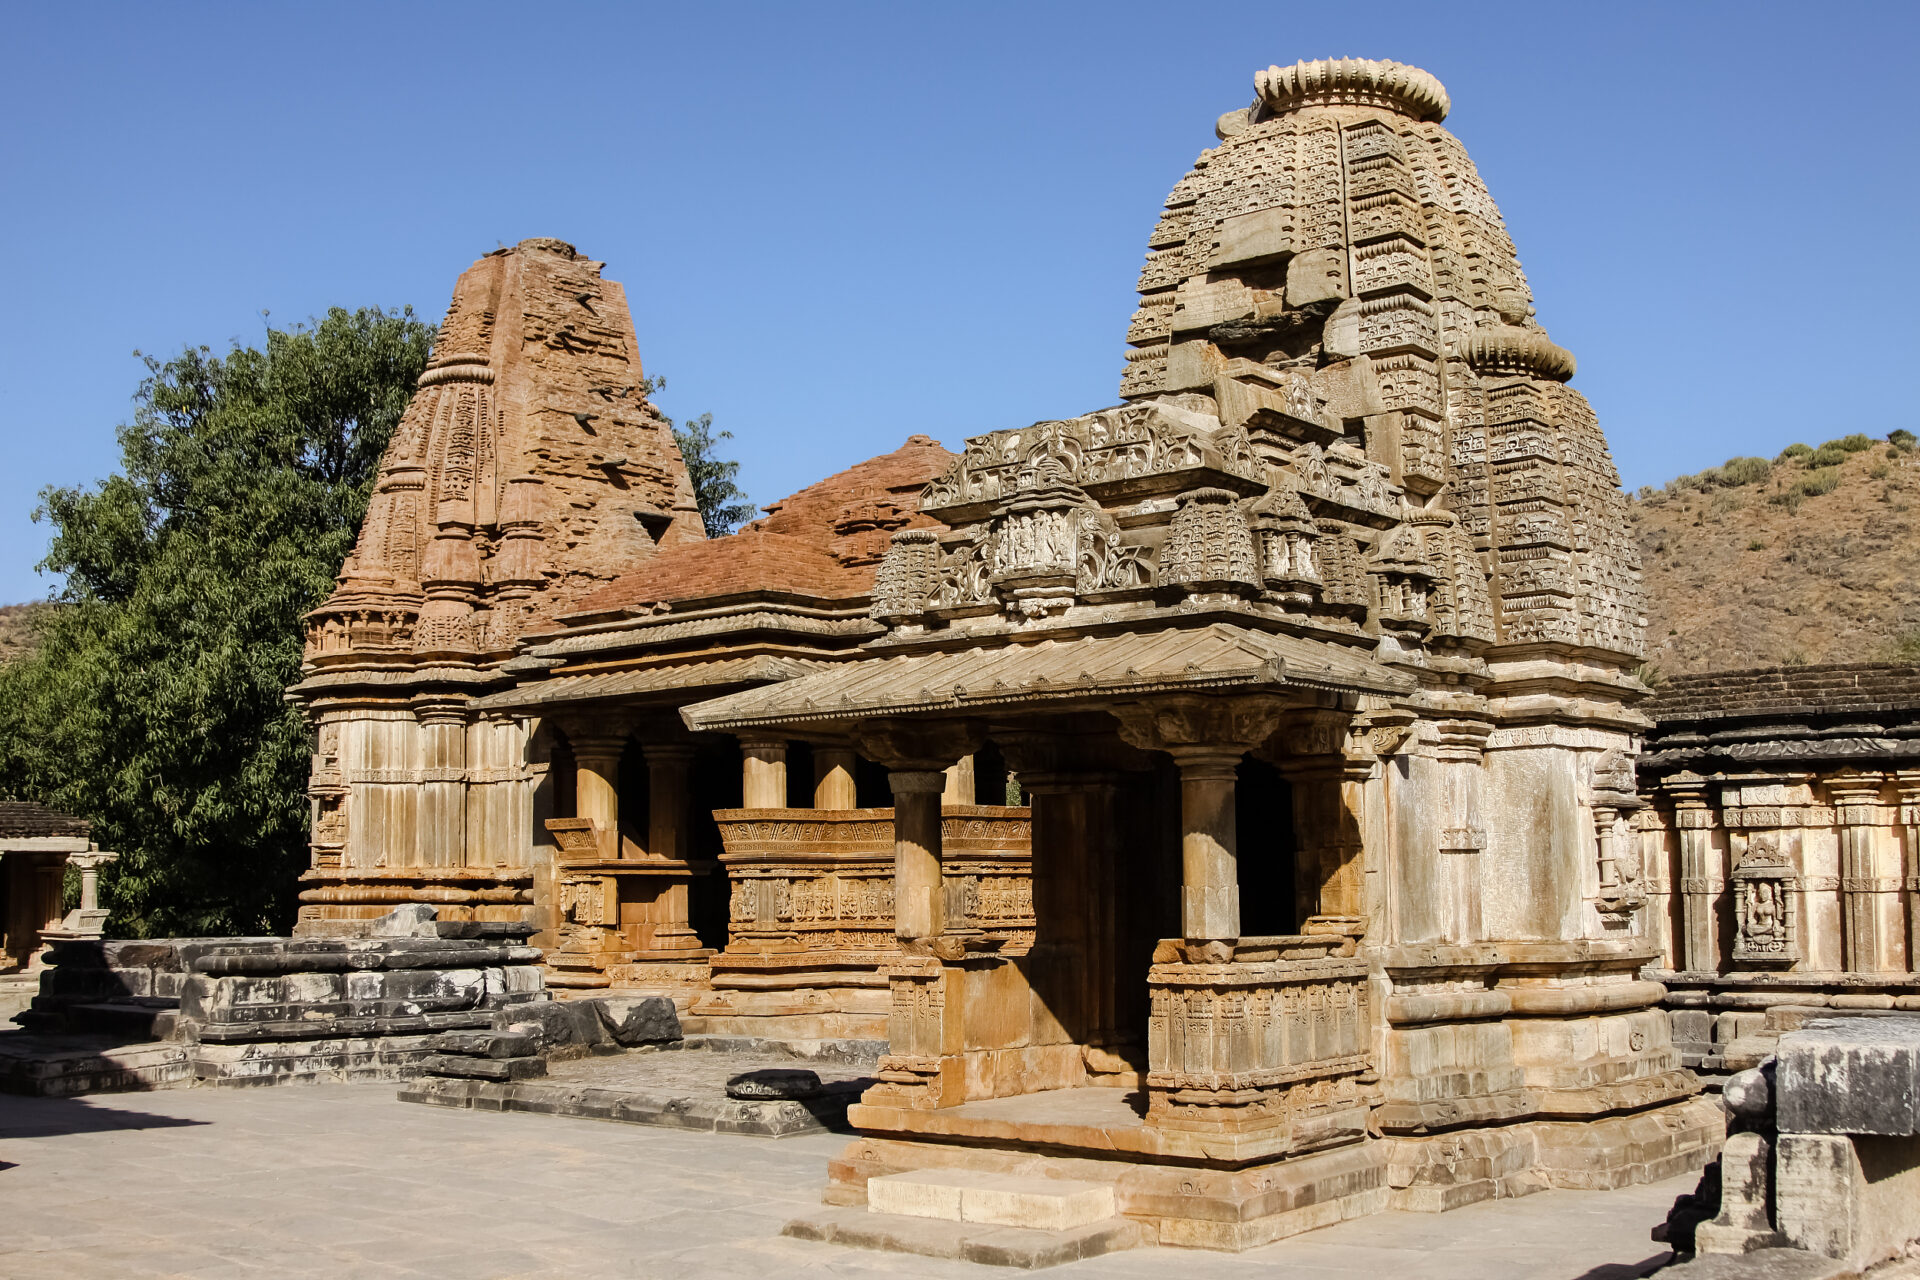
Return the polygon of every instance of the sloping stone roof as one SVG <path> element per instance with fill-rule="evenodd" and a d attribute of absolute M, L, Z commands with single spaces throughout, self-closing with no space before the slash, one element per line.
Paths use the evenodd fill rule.
<path fill-rule="evenodd" d="M 1406 692 L 1411 682 L 1355 651 L 1332 643 L 1214 623 L 1197 629 L 1160 629 L 1152 632 L 1021 643 L 986 651 L 974 649 L 870 660 L 683 708 L 683 717 L 692 730 L 729 730 L 761 724 L 835 720 L 904 712 L 962 711 L 996 704 L 1070 700 L 1110 702 L 1117 698 L 1174 690 L 1213 691 L 1293 686 L 1386 693 Z"/>
<path fill-rule="evenodd" d="M 473 711 L 492 711 L 618 699 L 642 699 L 652 695 L 683 696 L 703 688 L 715 689 L 789 679 L 819 671 L 821 664 L 767 655 L 658 666 L 636 670 L 563 677 L 542 681 L 474 700 Z"/>
<path fill-rule="evenodd" d="M 0 801 L 0 839 L 19 839 L 49 837 L 85 838 L 90 834 L 91 824 L 88 820 L 63 813 L 34 802 Z"/>
<path fill-rule="evenodd" d="M 920 491 L 951 464 L 955 456 L 929 437 L 915 434 L 896 450 L 852 466 L 765 508 L 767 514 L 729 537 L 668 548 L 580 602 L 576 614 L 593 614 L 654 604 L 670 604 L 758 593 L 800 595 L 829 600 L 857 599 L 871 592 L 875 569 L 893 532 L 906 527 L 932 527 L 936 522 L 917 511 Z"/>
<path fill-rule="evenodd" d="M 1730 718 L 1756 718 L 1908 709 L 1920 712 L 1920 664 L 1829 664 L 1714 672 L 1670 678 L 1641 708 L 1661 723 Z"/>

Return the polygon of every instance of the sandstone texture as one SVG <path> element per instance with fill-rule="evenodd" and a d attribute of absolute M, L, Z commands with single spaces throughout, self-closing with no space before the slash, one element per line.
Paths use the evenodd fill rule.
<path fill-rule="evenodd" d="M 694 536 L 683 485 L 643 398 L 617 288 L 557 242 L 529 241 L 470 270 L 338 594 L 314 614 L 308 673 L 294 693 L 317 724 L 313 866 L 303 895 L 301 937 L 336 942 L 382 913 L 438 945 L 441 923 L 529 930 L 546 984 L 570 997 L 435 1028 L 416 1101 L 790 1133 L 848 1090 L 815 1097 L 614 1097 L 540 1075 L 660 1032 L 772 1041 L 820 1052 L 852 1040 L 886 1048 L 847 1113 L 860 1135 L 826 1171 L 833 1215 L 794 1223 L 794 1233 L 1035 1266 L 1142 1242 L 1239 1250 L 1392 1207 L 1437 1211 L 1548 1188 L 1617 1188 L 1701 1165 L 1722 1131 L 1670 1036 L 1635 766 L 1646 600 L 1626 502 L 1572 357 L 1537 317 L 1518 256 L 1430 74 L 1403 64 L 1348 58 L 1269 67 L 1166 201 L 1150 239 L 1117 405 L 967 439 L 958 456 L 919 434 L 767 509 L 726 539 Z"/>

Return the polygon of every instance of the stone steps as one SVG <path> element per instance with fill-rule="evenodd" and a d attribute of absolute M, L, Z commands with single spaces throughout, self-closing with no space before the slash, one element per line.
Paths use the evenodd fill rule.
<path fill-rule="evenodd" d="M 73 1032 L 115 1035 L 131 1041 L 153 1041 L 174 1039 L 179 1017 L 179 1000 L 135 997 L 121 1000 L 74 1004 L 65 1009 L 66 1029 Z"/>
<path fill-rule="evenodd" d="M 1059 1231 L 876 1212 L 857 1208 L 823 1208 L 790 1220 L 783 1229 L 783 1236 L 853 1247 L 930 1257 L 956 1259 L 987 1265 L 1029 1269 L 1050 1267 L 1154 1243 L 1151 1229 L 1143 1224 L 1116 1218 Z"/>
<path fill-rule="evenodd" d="M 42 1037 L 23 1032 L 0 1036 L 0 1092 L 48 1097 L 68 1097 L 101 1092 L 143 1091 L 191 1084 L 194 1072 L 186 1046 L 175 1042 L 117 1043 L 103 1036 Z"/>
<path fill-rule="evenodd" d="M 819 1097 L 803 1100 L 750 1100 L 692 1095 L 683 1091 L 601 1087 L 552 1080 L 490 1079 L 443 1075 L 421 1075 L 398 1090 L 399 1101 L 462 1109 L 529 1112 L 661 1127 L 775 1138 L 845 1130 L 845 1108 L 858 1092 L 829 1086 Z"/>
<path fill-rule="evenodd" d="M 825 1208 L 790 1221 L 783 1230 L 784 1235 L 850 1246 L 1026 1269 L 1048 1267 L 1152 1243 L 1156 1237 L 1151 1227 L 1119 1217 L 1114 1188 L 1111 1184 L 963 1169 L 926 1169 L 869 1178 L 867 1207 Z"/>
<path fill-rule="evenodd" d="M 1027 1177 L 964 1169 L 931 1169 L 875 1177 L 868 1180 L 868 1207 L 871 1212 L 1062 1232 L 1114 1218 L 1118 1213 L 1112 1185 L 1041 1177 Z"/>

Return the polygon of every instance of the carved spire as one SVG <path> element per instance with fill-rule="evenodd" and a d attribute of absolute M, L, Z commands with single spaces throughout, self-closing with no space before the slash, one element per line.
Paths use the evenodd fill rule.
<path fill-rule="evenodd" d="M 594 263 L 560 240 L 536 239 L 483 257 L 460 277 L 428 365 L 386 454 L 360 535 L 332 597 L 310 617 L 307 654 L 311 664 L 334 665 L 410 653 L 476 659 L 506 653 L 530 623 L 564 613 L 571 601 L 648 558 L 657 546 L 703 538 L 689 477 L 666 424 L 649 404 L 623 291 Z"/>

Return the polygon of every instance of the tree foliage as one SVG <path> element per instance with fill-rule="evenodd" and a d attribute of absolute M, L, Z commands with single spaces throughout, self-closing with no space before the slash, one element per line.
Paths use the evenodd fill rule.
<path fill-rule="evenodd" d="M 712 413 L 705 413 L 672 429 L 689 472 L 706 533 L 710 537 L 726 536 L 755 515 L 757 509 L 735 482 L 740 463 L 718 457 L 719 442 L 732 439 L 730 431 L 712 431 Z"/>
<path fill-rule="evenodd" d="M 111 932 L 133 936 L 284 931 L 293 922 L 296 876 L 305 867 L 310 732 L 282 693 L 299 676 L 303 615 L 323 600 L 364 516 L 377 466 L 429 355 L 434 331 L 405 311 L 335 309 L 312 324 L 267 332 L 265 351 L 237 345 L 224 356 L 193 347 L 165 363 L 147 356 L 133 421 L 119 430 L 124 470 L 92 489 L 48 488 L 34 517 L 50 522 L 54 534 L 43 568 L 65 575 L 64 607 L 51 612 L 36 652 L 0 668 L 0 790 L 94 819 L 96 839 L 122 856 L 103 878 Z"/>

